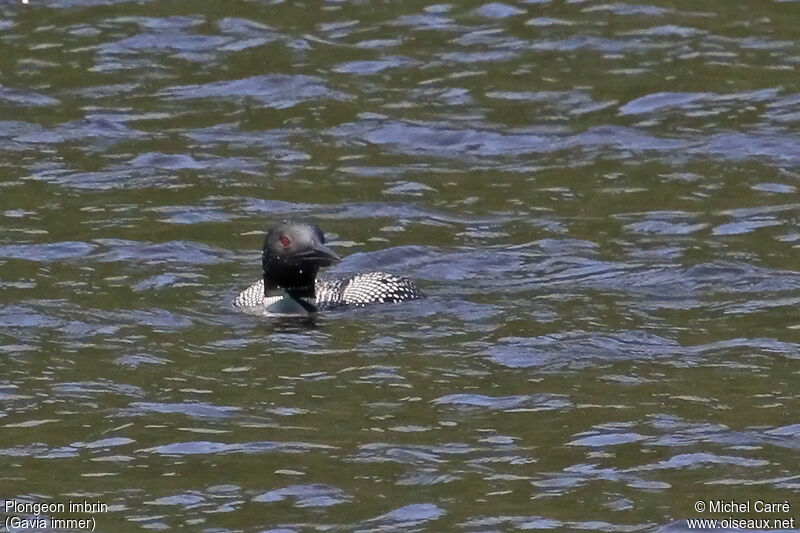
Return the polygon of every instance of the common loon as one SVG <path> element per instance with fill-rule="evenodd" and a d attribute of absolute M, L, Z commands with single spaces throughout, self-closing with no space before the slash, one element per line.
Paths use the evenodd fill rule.
<path fill-rule="evenodd" d="M 384 303 L 420 299 L 423 295 L 413 282 L 406 278 L 382 272 L 369 272 L 338 279 L 324 280 L 317 279 L 318 270 L 340 261 L 339 256 L 326 246 L 324 235 L 319 227 L 311 223 L 287 221 L 267 230 L 262 252 L 262 264 L 263 278 L 240 293 L 233 302 L 233 306 L 271 314 L 304 315 L 343 306 L 354 306 L 359 307 L 372 303 Z"/>

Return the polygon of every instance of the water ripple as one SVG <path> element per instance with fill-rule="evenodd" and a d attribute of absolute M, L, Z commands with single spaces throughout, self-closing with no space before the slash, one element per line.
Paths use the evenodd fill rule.
<path fill-rule="evenodd" d="M 185 403 L 164 403 L 142 402 L 132 402 L 121 414 L 135 416 L 144 416 L 150 413 L 175 414 L 182 414 L 190 417 L 203 418 L 222 418 L 227 417 L 240 410 L 239 408 L 230 406 L 219 406 L 201 402 Z"/>
<path fill-rule="evenodd" d="M 40 262 L 48 262 L 80 257 L 85 256 L 93 252 L 96 248 L 94 245 L 83 242 L 58 242 L 60 243 L 40 244 L 0 244 L 0 258 L 17 259 L 22 259 Z"/>
<path fill-rule="evenodd" d="M 438 519 L 446 514 L 443 509 L 434 504 L 413 504 L 400 507 L 382 515 L 366 520 L 357 531 L 407 531 L 426 522 Z M 374 527 L 370 527 L 373 523 Z"/>
<path fill-rule="evenodd" d="M 560 409 L 571 407 L 571 403 L 566 397 L 546 394 L 494 397 L 477 394 L 451 394 L 439 398 L 434 401 L 438 404 L 451 405 L 470 407 L 481 407 L 506 411 L 531 410 L 545 410 Z"/>
<path fill-rule="evenodd" d="M 207 441 L 191 441 L 189 442 L 177 442 L 148 448 L 140 451 L 161 455 L 172 456 L 207 454 L 223 455 L 228 454 L 253 454 L 276 453 L 285 453 L 289 454 L 304 453 L 314 450 L 334 449 L 332 446 L 299 442 L 282 442 L 268 441 L 237 443 L 227 443 Z"/>
<path fill-rule="evenodd" d="M 170 241 L 162 243 L 151 243 L 132 241 L 120 239 L 97 239 L 95 242 L 102 246 L 103 250 L 95 255 L 95 260 L 101 262 L 127 262 L 134 261 L 146 264 L 163 263 L 210 264 L 226 261 L 227 252 L 196 242 L 180 241 Z"/>
<path fill-rule="evenodd" d="M 278 502 L 287 500 L 292 500 L 294 506 L 301 508 L 306 507 L 328 507 L 348 502 L 353 499 L 340 489 L 328 485 L 320 484 L 312 484 L 310 485 L 293 485 L 269 491 L 258 495 L 252 498 L 252 502 L 267 503 Z"/>
<path fill-rule="evenodd" d="M 508 337 L 499 339 L 497 344 L 489 349 L 489 358 L 500 365 L 517 368 L 528 367 L 540 367 L 547 370 L 585 368 L 603 361 L 625 360 L 629 361 L 634 359 L 651 360 L 663 358 L 672 358 L 681 351 L 681 347 L 677 342 L 642 331 L 625 331 L 612 335 L 602 334 L 580 331 L 574 331 L 536 337 Z"/>
<path fill-rule="evenodd" d="M 166 98 L 183 99 L 218 98 L 225 99 L 248 97 L 276 109 L 291 108 L 303 102 L 328 99 L 345 101 L 350 98 L 342 92 L 330 90 L 320 78 L 302 75 L 264 75 L 249 78 L 196 85 L 175 86 L 164 90 L 160 95 Z"/>
<path fill-rule="evenodd" d="M 59 104 L 59 101 L 46 95 L 29 91 L 13 89 L 0 85 L 0 102 L 13 105 L 31 107 L 40 107 L 53 106 Z"/>

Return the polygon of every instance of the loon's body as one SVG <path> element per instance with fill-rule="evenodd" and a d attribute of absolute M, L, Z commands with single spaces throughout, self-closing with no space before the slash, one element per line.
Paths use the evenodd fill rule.
<path fill-rule="evenodd" d="M 339 261 L 339 257 L 325 245 L 324 235 L 316 225 L 298 222 L 287 222 L 271 228 L 267 233 L 262 253 L 262 278 L 240 293 L 232 305 L 252 311 L 284 315 L 303 315 L 344 306 L 360 307 L 372 303 L 387 303 L 418 299 L 422 297 L 421 291 L 409 279 L 382 272 L 363 273 L 337 279 L 321 280 L 316 278 L 319 268 L 329 266 Z"/>

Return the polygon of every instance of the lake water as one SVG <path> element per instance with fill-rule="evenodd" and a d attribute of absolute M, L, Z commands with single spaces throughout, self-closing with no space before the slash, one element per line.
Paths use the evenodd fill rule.
<path fill-rule="evenodd" d="M 9 0 L 0 6 L 0 500 L 22 503 L 101 502 L 103 510 L 54 516 L 95 519 L 96 531 L 305 532 L 683 531 L 689 518 L 800 519 L 800 201 L 800 45 L 798 1 L 649 1 L 642 3 L 540 0 L 512 3 L 347 2 L 30 0 L 28 5 Z M 262 231 L 284 218 L 312 219 L 344 260 L 329 275 L 379 269 L 410 276 L 427 292 L 424 301 L 323 314 L 311 321 L 271 319 L 240 313 L 229 302 L 259 275 Z M 790 512 L 697 512 L 694 505 L 716 500 L 789 502 Z M 32 519 L 36 513 L 5 508 L 4 516 Z"/>

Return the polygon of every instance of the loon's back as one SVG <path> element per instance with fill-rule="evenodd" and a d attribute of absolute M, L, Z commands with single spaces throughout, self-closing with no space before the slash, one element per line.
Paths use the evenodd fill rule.
<path fill-rule="evenodd" d="M 422 293 L 413 282 L 406 278 L 378 271 L 358 274 L 352 276 L 333 279 L 315 279 L 315 299 L 309 299 L 309 303 L 315 306 L 319 310 L 323 310 L 346 306 L 360 307 L 373 303 L 393 303 L 422 298 Z M 238 295 L 232 304 L 237 307 L 251 308 L 268 307 L 276 301 L 277 296 L 265 296 L 263 279 L 254 283 Z"/>

